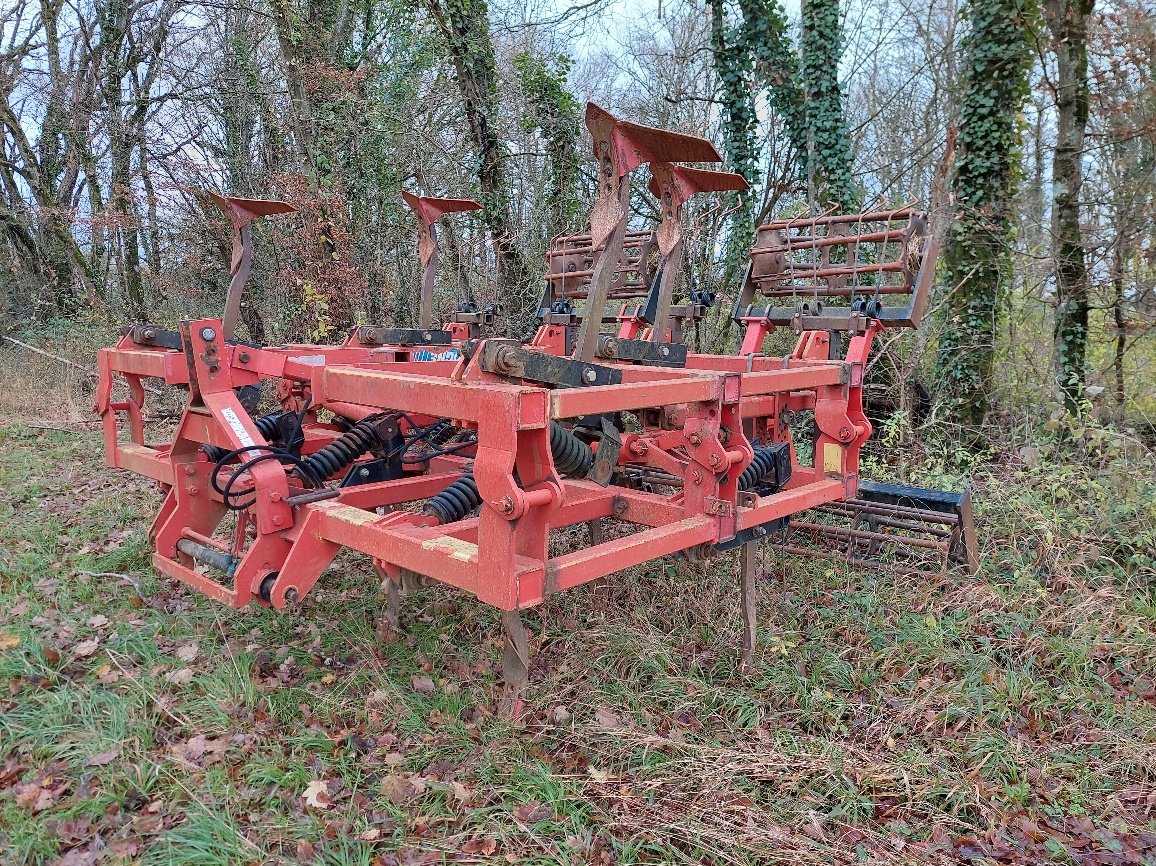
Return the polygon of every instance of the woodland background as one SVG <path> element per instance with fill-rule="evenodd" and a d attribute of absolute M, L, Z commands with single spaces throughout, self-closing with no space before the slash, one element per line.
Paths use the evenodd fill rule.
<path fill-rule="evenodd" d="M 931 326 L 918 336 L 889 342 L 872 372 L 880 399 L 906 411 L 906 423 L 979 425 L 1082 430 L 1088 416 L 1152 435 L 1156 368 L 1156 13 L 1146 0 L 841 0 L 809 0 L 789 14 L 775 0 L 554 4 L 475 0 L 252 0 L 193 3 L 157 0 L 7 0 L 0 15 L 0 290 L 5 329 L 50 340 L 84 331 L 99 343 L 123 320 L 175 321 L 221 309 L 228 228 L 202 191 L 289 199 L 300 211 L 263 225 L 243 325 L 255 341 L 333 340 L 355 319 L 409 324 L 416 308 L 415 226 L 398 192 L 477 197 L 486 208 L 443 231 L 442 310 L 467 297 L 505 303 L 504 334 L 528 333 L 550 238 L 582 227 L 592 189 L 581 107 L 590 98 L 631 120 L 707 135 L 754 187 L 743 199 L 698 206 L 686 283 L 717 291 L 716 315 L 692 340 L 716 350 L 733 338 L 727 317 L 755 220 L 835 205 L 848 209 L 917 200 L 931 209 L 944 246 Z M 638 225 L 655 216 L 642 173 L 634 202 Z"/>
<path fill-rule="evenodd" d="M 48 866 L 234 866 L 238 863 L 391 866 L 449 862 L 555 864 L 1114 864 L 1156 862 L 1156 18 L 1151 0 L 820 0 L 785 9 L 774 0 L 603 0 L 530 6 L 499 0 L 0 0 L 0 822 L 0 862 Z M 581 228 L 592 190 L 580 111 L 590 98 L 628 119 L 707 135 L 754 186 L 749 198 L 695 204 L 685 284 L 718 291 L 718 306 L 687 339 L 706 350 L 734 346 L 728 317 L 755 221 L 820 208 L 923 202 L 944 245 L 929 318 L 918 332 L 889 332 L 877 341 L 867 396 L 877 432 L 864 450 L 863 477 L 973 491 L 982 569 L 924 577 L 760 550 L 760 641 L 753 671 L 735 665 L 741 630 L 733 556 L 695 563 L 667 558 L 552 597 L 528 616 L 534 651 L 526 713 L 512 721 L 491 712 L 500 691 L 500 631 L 494 611 L 448 589 L 421 589 L 402 604 L 402 639 L 384 642 L 375 627 L 384 600 L 366 561 L 341 556 L 296 615 L 227 608 L 156 575 L 147 529 L 160 501 L 153 483 L 103 466 L 100 427 L 91 410 L 93 357 L 124 322 L 220 314 L 229 228 L 203 191 L 290 199 L 297 213 L 260 222 L 242 336 L 263 342 L 334 338 L 356 319 L 412 324 L 417 308 L 416 228 L 399 191 L 479 198 L 485 211 L 446 219 L 437 303 L 503 301 L 502 334 L 532 330 L 545 250 L 554 234 Z M 177 401 L 150 401 L 150 434 L 162 435 Z M 633 201 L 636 226 L 655 217 L 642 174 Z"/>

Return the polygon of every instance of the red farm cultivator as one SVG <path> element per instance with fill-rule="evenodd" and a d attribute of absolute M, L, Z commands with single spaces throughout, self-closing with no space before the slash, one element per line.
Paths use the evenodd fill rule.
<path fill-rule="evenodd" d="M 117 346 L 101 351 L 97 409 L 103 418 L 107 462 L 155 479 L 166 494 L 150 532 L 155 568 L 234 608 L 256 601 L 279 609 L 307 594 L 342 547 L 366 553 L 387 587 L 389 616 L 396 622 L 399 586 L 420 576 L 465 590 L 503 612 L 507 698 L 513 701 L 526 680 L 529 644 L 518 613 L 555 593 L 673 553 L 697 559 L 740 547 L 744 663 L 750 663 L 756 642 L 754 551 L 760 542 L 808 556 L 826 556 L 917 571 L 976 565 L 968 495 L 859 481 L 859 454 L 872 432 L 862 402 L 864 368 L 875 337 L 884 329 L 919 325 L 937 256 L 924 216 L 911 208 L 787 220 L 760 226 L 735 318 L 741 329 L 741 349 L 734 355 L 694 354 L 681 340 L 683 325 L 703 317 L 714 298 L 681 287 L 685 203 L 692 197 L 747 187 L 740 176 L 677 164 L 719 162 L 715 148 L 702 138 L 631 124 L 591 104 L 586 117 L 599 170 L 599 187 L 586 234 L 558 238 L 549 255 L 538 332 L 529 343 L 481 336 L 500 310 L 463 305 L 444 324 L 432 321 L 437 249 L 435 226 L 444 215 L 478 207 L 473 201 L 405 196 L 420 223 L 421 300 L 418 328 L 358 325 L 341 345 L 251 346 L 235 341 L 233 330 L 250 259 L 249 221 L 290 209 L 279 202 L 218 199 L 237 230 L 226 317 L 183 322 L 177 332 L 142 323 L 127 327 Z M 187 390 L 187 402 L 171 443 L 146 443 L 142 409 L 150 377 Z M 646 163 L 662 218 L 653 231 L 628 230 L 631 174 Z M 589 544 L 551 557 L 551 531 L 588 524 Z M 794 332 L 794 349 L 782 357 L 761 354 L 766 336 L 776 328 Z M 251 413 L 249 396 L 271 379 L 280 408 L 267 414 Z"/>

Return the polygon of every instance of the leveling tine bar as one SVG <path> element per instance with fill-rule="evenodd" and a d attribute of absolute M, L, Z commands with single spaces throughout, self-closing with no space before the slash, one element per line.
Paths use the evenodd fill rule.
<path fill-rule="evenodd" d="M 472 200 L 418 196 L 404 191 L 401 196 L 418 218 L 421 226 L 418 250 L 421 267 L 421 280 L 418 328 L 427 329 L 433 328 L 433 299 L 439 252 L 435 225 L 441 217 L 449 213 L 462 212 L 482 209 L 482 204 Z"/>

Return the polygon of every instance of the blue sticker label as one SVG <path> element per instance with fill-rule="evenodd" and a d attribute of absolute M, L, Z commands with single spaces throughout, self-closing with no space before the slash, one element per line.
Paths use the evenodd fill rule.
<path fill-rule="evenodd" d="M 418 361 L 455 361 L 461 358 L 459 350 L 455 348 L 451 348 L 436 354 L 426 349 L 421 349 L 414 352 L 411 359 Z"/>

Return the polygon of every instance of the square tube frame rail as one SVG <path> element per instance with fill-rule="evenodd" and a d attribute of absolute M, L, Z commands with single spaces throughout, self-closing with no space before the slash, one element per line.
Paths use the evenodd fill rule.
<path fill-rule="evenodd" d="M 322 346 L 246 347 L 221 341 L 219 320 L 203 319 L 182 325 L 183 350 L 141 346 L 130 335 L 100 354 L 97 409 L 103 417 L 107 462 L 157 480 L 167 496 L 150 532 L 157 569 L 234 608 L 256 601 L 278 608 L 306 595 L 342 546 L 363 552 L 392 580 L 411 572 L 457 587 L 506 612 L 532 607 L 551 594 L 671 554 L 708 555 L 713 547 L 806 509 L 855 495 L 859 449 L 871 430 L 861 410 L 861 364 L 822 358 L 748 359 L 701 356 L 704 369 L 673 369 L 622 364 L 620 384 L 556 389 L 491 374 L 480 368 L 481 345 L 457 362 L 412 362 L 402 349 Z M 267 443 L 239 399 L 238 388 L 274 379 L 281 395 L 302 394 L 313 405 L 353 419 L 399 410 L 418 417 L 451 419 L 455 426 L 476 431 L 477 449 L 471 461 L 449 456 L 432 460 L 424 471 L 391 480 L 331 489 L 329 498 L 311 502 L 308 488 L 275 460 L 252 466 L 251 541 L 223 542 L 214 536 L 227 512 L 210 476 L 214 466 L 203 445 L 255 454 Z M 664 494 L 559 475 L 550 448 L 550 423 L 591 414 L 659 410 L 675 420 L 672 430 L 644 431 L 618 459 L 618 465 L 674 466 L 676 493 Z M 744 429 L 768 430 L 779 423 L 784 409 L 815 410 L 817 467 L 796 466 L 787 488 L 765 496 L 739 493 L 737 479 L 754 455 Z M 144 379 L 188 387 L 188 403 L 171 444 L 146 444 L 143 425 Z M 403 506 L 427 500 L 462 476 L 471 468 L 482 501 L 476 515 L 443 525 Z M 638 531 L 559 556 L 548 556 L 550 531 L 610 517 L 633 524 Z M 228 556 L 227 581 L 201 572 L 185 550 L 189 540 Z M 341 434 L 333 425 L 310 423 L 303 453 L 315 451 Z M 127 382 L 127 399 L 112 400 L 116 379 Z M 859 353 L 865 355 L 871 335 L 859 335 Z"/>

